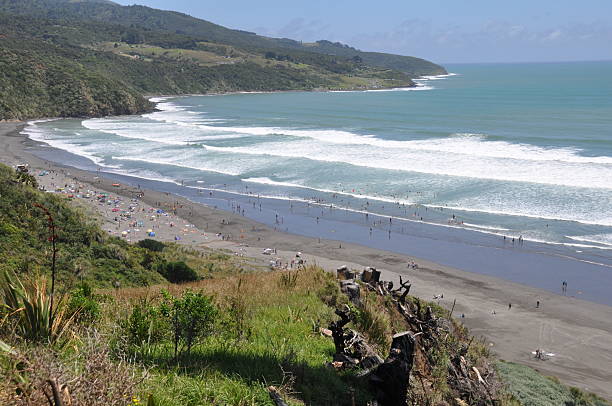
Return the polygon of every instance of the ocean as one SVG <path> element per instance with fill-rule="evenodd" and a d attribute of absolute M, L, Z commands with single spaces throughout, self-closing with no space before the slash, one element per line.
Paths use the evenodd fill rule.
<path fill-rule="evenodd" d="M 140 177 L 174 182 L 183 186 L 313 202 L 398 220 L 429 222 L 524 240 L 566 245 L 577 249 L 612 250 L 612 62 L 448 65 L 451 75 L 421 78 L 418 88 L 359 92 L 293 92 L 156 98 L 159 111 L 144 115 L 81 120 L 73 119 L 33 122 L 24 130 L 31 138 L 90 159 L 105 170 Z"/>

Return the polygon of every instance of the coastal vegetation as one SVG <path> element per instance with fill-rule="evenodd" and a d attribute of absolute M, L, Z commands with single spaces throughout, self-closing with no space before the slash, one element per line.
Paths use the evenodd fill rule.
<path fill-rule="evenodd" d="M 608 403 L 513 364 L 498 363 L 496 368 L 485 344 L 475 339 L 441 307 L 404 294 L 393 295 L 386 284 L 357 283 L 360 298 L 358 302 L 342 291 L 335 276 L 314 265 L 293 270 L 272 270 L 223 252 L 191 248 L 147 239 L 134 244 L 108 236 L 85 212 L 75 208 L 66 197 L 38 191 L 35 177 L 0 166 L 0 252 L 4 260 L 0 267 L 0 403 L 9 405 L 48 404 L 80 404 L 129 405 L 274 404 L 273 393 L 290 405 L 367 404 L 377 397 L 361 367 L 344 366 L 351 358 L 339 357 L 328 327 L 338 326 L 338 314 L 348 311 L 352 318 L 344 334 L 359 334 L 376 354 L 386 357 L 394 334 L 410 330 L 417 340 L 407 396 L 410 404 L 453 405 L 548 405 L 560 399 L 564 405 L 604 406 Z M 528 396 L 526 388 L 532 386 L 549 389 Z M 51 269 L 58 271 L 54 290 L 52 286 Z M 53 269 L 54 243 L 56 262 Z"/>
<path fill-rule="evenodd" d="M 152 104 L 143 96 L 149 94 L 187 94 L 219 92 L 351 89 L 384 88 L 414 86 L 412 79 L 421 75 L 445 73 L 442 67 L 420 59 L 394 55 L 362 52 L 344 45 L 323 41 L 313 44 L 302 44 L 296 41 L 269 38 L 223 27 L 182 14 L 137 6 L 120 6 L 111 2 L 31 0 L 22 1 L 0 0 L 0 119 L 22 119 L 46 117 L 72 117 L 134 114 L 152 110 Z"/>

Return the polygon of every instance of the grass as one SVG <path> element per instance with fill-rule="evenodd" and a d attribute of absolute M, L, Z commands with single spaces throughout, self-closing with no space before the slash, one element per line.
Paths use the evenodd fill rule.
<path fill-rule="evenodd" d="M 166 341 L 135 350 L 144 365 L 151 365 L 151 386 L 142 392 L 143 399 L 150 395 L 161 405 L 203 404 L 198 402 L 217 404 L 271 404 L 266 388 L 269 384 L 278 386 L 293 404 L 351 404 L 352 398 L 349 388 L 354 386 L 356 399 L 365 401 L 370 394 L 359 385 L 352 373 L 340 374 L 325 366 L 334 353 L 333 341 L 319 333 L 316 326 L 326 326 L 333 318 L 333 309 L 321 300 L 322 291 L 331 277 L 320 268 L 310 267 L 292 277 L 293 283 L 287 287 L 283 272 L 256 273 L 202 281 L 188 284 L 167 286 L 171 293 L 177 295 L 185 289 L 201 290 L 204 294 L 212 295 L 225 316 L 217 328 L 217 333 L 194 348 L 190 356 L 174 361 L 170 343 Z M 161 287 L 148 289 L 126 289 L 116 292 L 113 308 L 128 308 L 131 302 L 147 296 L 155 300 Z M 236 326 L 249 333 L 241 335 L 223 326 Z M 238 303 L 244 304 L 244 311 L 236 311 L 232 304 Z M 233 318 L 241 319 L 228 324 L 223 322 Z"/>
<path fill-rule="evenodd" d="M 291 405 L 342 405 L 365 404 L 373 397 L 366 383 L 352 371 L 338 371 L 327 366 L 334 353 L 333 341 L 318 331 L 335 319 L 334 308 L 348 303 L 333 275 L 315 266 L 297 271 L 265 272 L 245 259 L 223 252 L 169 244 L 150 249 L 105 236 L 96 225 L 56 196 L 44 194 L 5 166 L 0 165 L 0 248 L 5 258 L 0 271 L 10 273 L 11 281 L 3 280 L 0 299 L 0 404 L 44 404 L 43 389 L 48 389 L 49 378 L 68 382 L 75 401 L 88 405 L 87 399 L 105 399 L 106 404 L 198 405 L 202 404 L 237 405 L 273 404 L 266 389 L 269 385 L 277 386 Z M 500 393 L 500 406 L 606 406 L 605 400 L 545 377 L 530 368 L 500 361 L 494 371 L 487 346 L 471 339 L 466 328 L 449 319 L 448 310 L 408 296 L 406 304 L 417 319 L 424 320 L 429 306 L 436 318 L 436 333 L 424 335 L 419 339 L 411 381 L 412 404 L 447 404 L 458 396 L 481 405 L 489 401 L 479 393 L 460 394 L 449 370 L 464 355 L 469 367 L 476 367 L 499 395 L 499 374 L 507 385 L 508 396 Z M 105 289 L 115 280 L 126 283 L 121 287 L 92 294 L 82 290 L 80 299 L 97 300 L 100 310 L 70 326 L 59 322 L 72 318 L 60 305 L 55 332 L 49 331 L 48 290 L 44 276 L 49 267 L 45 217 L 26 202 L 38 202 L 47 206 L 60 226 L 59 249 L 60 292 L 70 291 L 75 281 L 82 279 Z M 168 320 L 161 317 L 159 310 L 163 289 L 178 298 L 188 289 L 212 297 L 217 315 L 212 332 L 197 343 L 189 353 L 175 357 Z M 356 318 L 350 326 L 363 334 L 382 356 L 387 355 L 391 334 L 407 330 L 418 331 L 422 327 L 411 325 L 398 312 L 392 300 L 362 289 L 362 306 L 355 308 Z M 178 285 L 167 283 L 154 269 L 160 261 L 184 261 L 199 274 L 200 281 Z M 143 309 L 136 324 L 139 339 L 129 342 L 130 321 L 135 309 Z M 85 300 L 73 306 L 84 311 Z M 29 282 L 31 274 L 43 276 Z M 15 396 L 17 387 L 23 396 Z M 89 389 L 94 381 L 95 391 Z"/>
<path fill-rule="evenodd" d="M 507 391 L 524 406 L 609 406 L 609 403 L 593 394 L 588 394 L 576 388 L 571 388 L 560 383 L 558 379 L 544 376 L 535 370 L 529 367 L 511 362 L 499 361 L 496 365 L 497 370 L 502 377 L 507 386 Z"/>

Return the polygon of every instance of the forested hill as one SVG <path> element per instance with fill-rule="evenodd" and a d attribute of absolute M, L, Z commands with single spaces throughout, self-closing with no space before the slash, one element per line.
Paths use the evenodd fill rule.
<path fill-rule="evenodd" d="M 323 41 L 311 44 L 285 39 L 267 38 L 243 31 L 233 30 L 183 14 L 140 6 L 121 6 L 106 0 L 0 0 L 0 119 L 22 119 L 47 116 L 99 116 L 117 114 L 133 114 L 152 108 L 142 94 L 173 94 L 244 91 L 354 89 L 415 86 L 411 79 L 418 76 L 445 73 L 444 68 L 422 59 L 381 53 L 363 52 L 345 45 Z"/>
<path fill-rule="evenodd" d="M 109 1 L 99 0 L 72 1 L 68 0 L 1 0 L 2 9 L 9 12 L 53 18 L 70 18 L 102 21 L 130 26 L 134 25 L 154 30 L 160 30 L 192 36 L 201 39 L 240 47 L 261 48 L 286 48 L 309 52 L 314 52 L 351 58 L 360 57 L 366 64 L 399 70 L 414 76 L 441 74 L 447 73 L 444 68 L 431 62 L 414 57 L 372 52 L 364 52 L 342 44 L 322 40 L 311 44 L 303 44 L 302 42 L 284 38 L 280 39 L 261 36 L 246 31 L 229 29 L 225 27 L 178 12 L 160 10 L 138 5 L 128 6 L 121 6 Z"/>

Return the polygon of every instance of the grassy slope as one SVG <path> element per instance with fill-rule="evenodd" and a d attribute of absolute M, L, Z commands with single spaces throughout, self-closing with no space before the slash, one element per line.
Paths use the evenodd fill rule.
<path fill-rule="evenodd" d="M 222 326 L 216 328 L 219 334 L 202 342 L 191 355 L 180 360 L 180 368 L 172 359 L 172 347 L 168 341 L 135 350 L 145 364 L 154 365 L 151 383 L 143 389 L 142 398 L 152 394 L 161 405 L 210 404 L 272 404 L 266 389 L 267 385 L 275 385 L 282 388 L 293 404 L 350 404 L 349 388 L 354 386 L 359 405 L 369 396 L 368 392 L 358 386 L 352 374 L 340 374 L 324 366 L 334 352 L 333 342 L 312 329 L 318 323 L 325 325 L 333 319 L 333 310 L 320 300 L 319 293 L 328 283 L 330 276 L 318 269 L 312 268 L 302 274 L 291 288 L 283 287 L 280 273 L 259 273 L 209 280 L 192 284 L 171 287 L 169 291 L 177 295 L 185 289 L 201 289 L 207 294 L 214 295 L 219 306 L 225 310 L 224 318 L 236 321 L 236 303 L 240 304 L 242 312 L 239 330 L 246 333 L 241 339 L 235 336 L 235 328 L 225 331 Z M 115 305 L 125 309 L 136 300 L 145 296 L 155 298 L 160 288 L 123 290 L 115 293 Z"/>
<path fill-rule="evenodd" d="M 151 108 L 151 104 L 146 100 L 133 88 L 127 86 L 116 78 L 88 69 L 86 65 L 78 61 L 84 56 L 79 49 L 62 49 L 49 44 L 43 44 L 36 41 L 19 40 L 14 42 L 7 40 L 0 40 L 0 86 L 2 93 L 0 100 L 0 119 L 20 119 L 36 117 L 79 116 L 96 116 L 130 114 L 143 112 Z"/>
<path fill-rule="evenodd" d="M 217 42 L 252 49 L 290 49 L 300 51 L 314 52 L 352 58 L 358 55 L 368 64 L 389 69 L 396 69 L 414 76 L 446 73 L 443 67 L 419 58 L 381 53 L 365 52 L 340 44 L 324 41 L 320 41 L 313 47 L 294 40 L 265 37 L 239 30 L 232 30 L 207 21 L 198 19 L 182 13 L 154 9 L 142 6 L 123 6 L 90 2 L 82 2 L 71 4 L 55 0 L 1 0 L 0 6 L 14 13 L 22 13 L 54 18 L 65 18 L 88 19 L 111 23 L 117 23 L 126 26 L 139 26 L 154 30 L 162 30 L 173 33 L 180 33 L 213 42 Z"/>
<path fill-rule="evenodd" d="M 102 318 L 93 325 L 83 324 L 74 329 L 71 345 L 56 347 L 27 344 L 11 333 L 0 308 L 0 339 L 15 346 L 20 357 L 15 364 L 0 350 L 0 400 L 10 396 L 15 377 L 26 375 L 25 385 L 35 392 L 55 373 L 73 382 L 101 371 L 122 370 L 121 374 L 107 372 L 97 377 L 99 388 L 121 387 L 144 401 L 150 397 L 159 405 L 233 404 L 238 405 L 272 404 L 266 389 L 269 384 L 279 386 L 292 405 L 353 404 L 364 404 L 372 395 L 353 372 L 338 372 L 324 366 L 334 352 L 332 340 L 321 335 L 317 329 L 334 320 L 333 309 L 346 301 L 332 275 L 315 266 L 295 273 L 291 278 L 286 272 L 262 272 L 255 266 L 222 252 L 204 252 L 186 247 L 166 246 L 162 252 L 152 252 L 117 239 L 105 237 L 99 228 L 62 198 L 35 190 L 31 177 L 20 176 L 5 166 L 0 167 L 0 271 L 14 271 L 23 278 L 48 273 L 50 255 L 45 215 L 32 204 L 39 203 L 48 208 L 58 226 L 59 292 L 70 290 L 77 277 L 101 287 L 109 287 L 114 280 L 121 280 L 123 289 L 101 290 Z M 195 347 L 191 355 L 174 360 L 168 326 L 151 319 L 144 326 L 157 339 L 129 344 L 126 338 L 132 324 L 128 321 L 135 308 L 150 309 L 158 305 L 162 287 L 178 297 L 188 288 L 212 296 L 220 311 L 213 333 Z M 498 368 L 510 391 L 522 404 L 505 397 L 502 404 L 533 406 L 563 405 L 605 406 L 605 401 L 564 387 L 530 369 L 513 364 L 500 363 Z M 454 324 L 431 349 L 419 349 L 416 358 L 417 375 L 428 383 L 422 387 L 414 377 L 412 398 L 436 402 L 457 397 L 449 385 L 448 361 L 470 338 L 466 330 Z M 387 352 L 391 335 L 408 327 L 385 298 L 364 291 L 364 303 L 352 327 L 362 332 L 383 355 Z M 182 260 L 207 279 L 185 285 L 170 285 L 146 263 Z M 465 357 L 482 371 L 487 370 L 487 349 L 474 341 Z M 133 363 L 129 368 L 113 366 L 112 355 L 127 354 Z M 125 381 L 141 375 L 148 368 L 150 377 L 132 389 Z M 73 388 L 74 396 L 90 396 L 89 383 Z M 447 311 L 421 301 L 419 309 L 429 305 L 439 317 L 447 317 Z M 19 373 L 20 365 L 31 366 Z M 411 306 L 418 302 L 412 297 Z"/>
<path fill-rule="evenodd" d="M 560 383 L 557 379 L 543 376 L 532 368 L 514 363 L 501 361 L 497 363 L 497 368 L 507 385 L 508 391 L 525 406 L 605 406 L 610 404 L 606 401 L 594 395 L 584 393 L 578 389 L 568 387 Z"/>
<path fill-rule="evenodd" d="M 4 259 L 0 264 L 0 273 L 6 270 L 20 274 L 49 273 L 50 255 L 49 233 L 46 214 L 34 204 L 40 204 L 49 210 L 58 228 L 56 233 L 58 250 L 57 267 L 64 291 L 81 279 L 97 287 L 111 287 L 116 281 L 122 286 L 142 286 L 165 282 L 164 278 L 155 270 L 156 264 L 165 261 L 185 261 L 202 277 L 212 277 L 241 269 L 242 262 L 221 253 L 195 251 L 171 245 L 161 254 L 152 253 L 141 247 L 129 244 L 121 239 L 107 236 L 91 218 L 86 217 L 83 211 L 73 207 L 65 197 L 38 191 L 35 187 L 25 184 L 12 169 L 0 164 L 0 254 Z"/>

